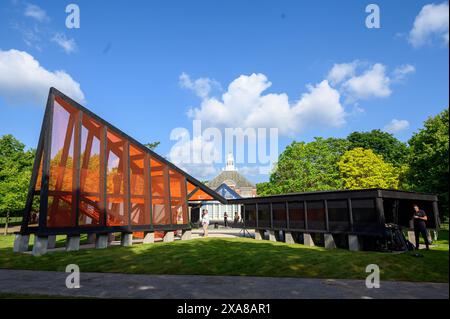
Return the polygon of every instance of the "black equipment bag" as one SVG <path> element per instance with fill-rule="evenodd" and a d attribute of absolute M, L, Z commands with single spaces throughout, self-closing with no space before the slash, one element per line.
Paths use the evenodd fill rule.
<path fill-rule="evenodd" d="M 391 251 L 403 251 L 414 250 L 414 245 L 409 241 L 405 238 L 404 234 L 401 229 L 401 227 L 396 224 L 386 224 L 386 229 L 385 227 L 386 233 L 386 248 Z"/>

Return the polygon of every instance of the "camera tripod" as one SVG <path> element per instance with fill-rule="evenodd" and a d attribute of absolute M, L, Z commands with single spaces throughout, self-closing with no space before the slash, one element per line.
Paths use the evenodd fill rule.
<path fill-rule="evenodd" d="M 239 232 L 240 235 L 242 233 L 244 238 L 245 236 L 246 238 L 246 234 L 248 234 L 250 238 L 251 237 L 252 237 L 248 230 L 247 229 L 245 225 L 246 224 L 243 224 L 241 230 Z"/>

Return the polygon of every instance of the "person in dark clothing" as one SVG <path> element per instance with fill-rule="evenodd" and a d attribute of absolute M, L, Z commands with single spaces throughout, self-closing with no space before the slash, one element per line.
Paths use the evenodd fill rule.
<path fill-rule="evenodd" d="M 224 214 L 224 226 L 227 227 L 228 227 L 228 220 L 227 222 L 228 216 L 226 212 Z"/>
<path fill-rule="evenodd" d="M 413 207 L 414 209 L 414 213 L 413 217 L 414 223 L 414 229 L 416 245 L 416 249 L 419 249 L 419 239 L 420 233 L 424 239 L 425 245 L 426 245 L 426 249 L 429 250 L 429 243 L 428 239 L 426 226 L 427 216 L 425 212 L 418 207 L 418 205 L 414 205 Z"/>

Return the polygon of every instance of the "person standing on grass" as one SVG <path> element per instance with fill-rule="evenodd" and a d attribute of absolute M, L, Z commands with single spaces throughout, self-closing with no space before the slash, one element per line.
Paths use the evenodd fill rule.
<path fill-rule="evenodd" d="M 224 212 L 224 226 L 227 227 L 228 227 L 228 221 L 227 223 L 228 216 L 226 212 Z"/>
<path fill-rule="evenodd" d="M 201 220 L 203 231 L 203 236 L 206 237 L 208 236 L 208 232 L 209 220 L 208 210 L 207 209 L 203 209 L 202 214 L 202 220 Z"/>
<path fill-rule="evenodd" d="M 234 219 L 235 226 L 236 225 L 239 223 L 240 219 L 239 213 L 237 212 L 235 212 Z"/>
<path fill-rule="evenodd" d="M 413 219 L 414 221 L 414 228 L 416 249 L 419 249 L 419 235 L 421 234 L 424 239 L 425 245 L 426 245 L 426 249 L 429 250 L 429 244 L 426 226 L 427 216 L 425 212 L 419 208 L 419 206 L 415 204 L 413 207 L 414 209 Z"/>

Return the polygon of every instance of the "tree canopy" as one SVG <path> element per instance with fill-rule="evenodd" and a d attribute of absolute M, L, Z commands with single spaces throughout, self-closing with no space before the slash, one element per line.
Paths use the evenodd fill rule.
<path fill-rule="evenodd" d="M 280 154 L 279 160 L 270 177 L 270 183 L 257 184 L 258 195 L 267 195 L 271 194 L 336 189 L 342 188 L 339 171 L 337 163 L 342 154 L 348 149 L 349 144 L 345 139 L 327 138 L 329 139 L 315 138 L 315 140 L 309 143 L 301 142 L 293 142 Z"/>
<path fill-rule="evenodd" d="M 24 208 L 25 203 L 30 180 L 32 167 L 35 153 L 33 150 L 29 151 L 24 151 L 25 145 L 10 135 L 5 135 L 0 138 L 0 214 L 5 216 L 8 211 L 12 213 L 18 212 Z"/>
<path fill-rule="evenodd" d="M 154 141 L 156 142 L 147 143 L 143 145 L 145 146 L 151 150 L 155 150 L 157 147 L 158 146 L 160 145 L 160 141 Z"/>
<path fill-rule="evenodd" d="M 376 154 L 382 156 L 384 161 L 392 164 L 397 167 L 399 167 L 406 163 L 408 159 L 408 146 L 404 143 L 395 138 L 392 134 L 378 130 L 373 130 L 369 132 L 354 132 L 348 135 L 347 139 L 350 144 L 350 149 L 357 148 L 371 149 Z"/>
<path fill-rule="evenodd" d="M 370 149 L 366 149 L 358 147 L 344 153 L 338 163 L 338 165 L 344 188 L 347 189 L 382 188 L 391 189 L 397 189 L 399 182 L 399 173 L 392 164 L 384 162 L 382 156 L 376 154 Z"/>
<path fill-rule="evenodd" d="M 434 117 L 428 118 L 424 123 L 424 127 L 413 135 L 409 141 L 411 151 L 409 159 L 409 165 L 408 180 L 413 190 L 426 192 L 437 193 L 439 197 L 440 210 L 448 213 L 449 181 L 449 110 L 447 109 Z"/>

